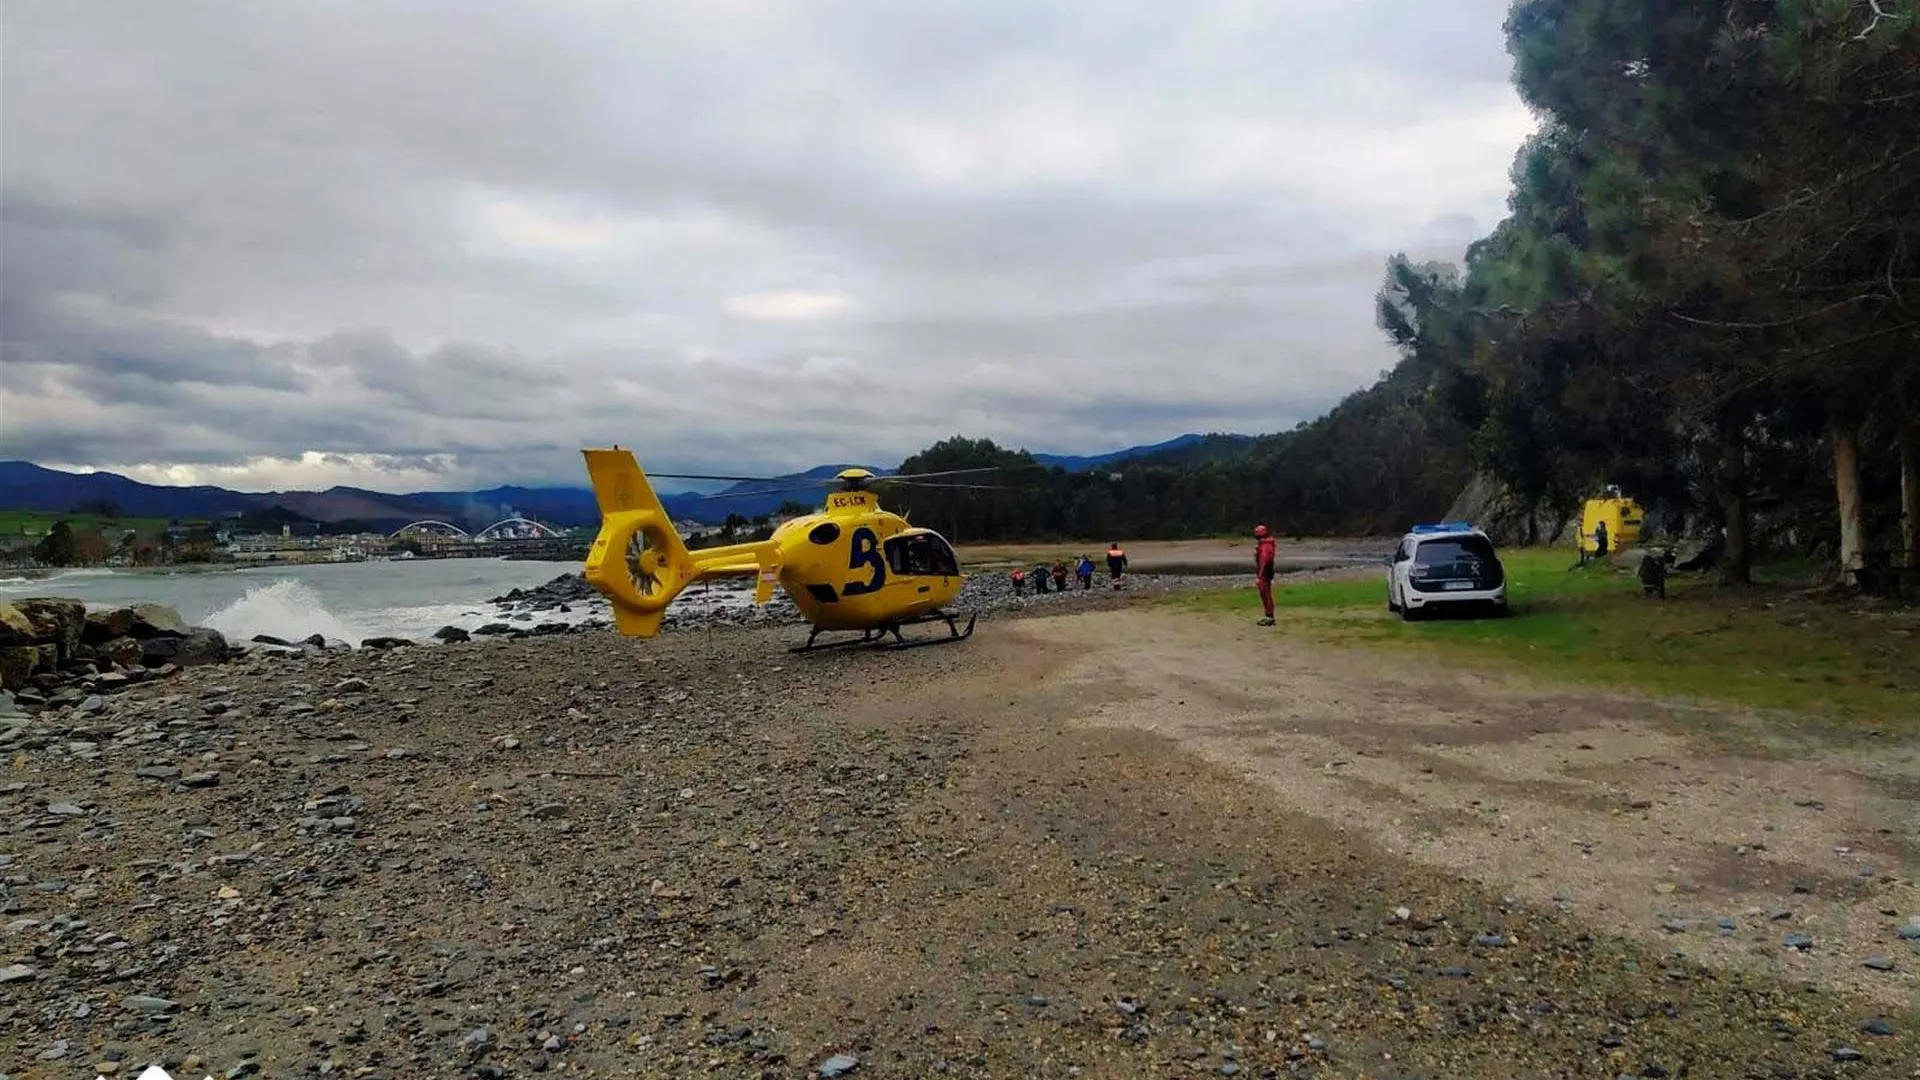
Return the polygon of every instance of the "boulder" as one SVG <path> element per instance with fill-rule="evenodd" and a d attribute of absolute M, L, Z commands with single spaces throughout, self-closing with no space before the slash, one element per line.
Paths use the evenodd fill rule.
<path fill-rule="evenodd" d="M 133 637 L 118 637 L 102 643 L 94 648 L 100 657 L 119 667 L 133 667 L 141 664 L 144 653 L 142 643 Z"/>
<path fill-rule="evenodd" d="M 35 643 L 36 631 L 32 622 L 12 604 L 0 601 L 0 647 L 31 645 Z"/>
<path fill-rule="evenodd" d="M 126 635 L 142 640 L 162 636 L 183 636 L 189 633 L 190 629 L 178 612 L 172 607 L 155 603 L 138 603 L 127 608 L 137 617 Z"/>
<path fill-rule="evenodd" d="M 170 664 L 182 667 L 219 663 L 228 659 L 228 647 L 224 636 L 212 628 L 198 627 L 188 631 L 182 636 L 154 636 L 142 641 L 142 661 L 148 668 L 161 667 Z"/>
<path fill-rule="evenodd" d="M 83 641 L 89 644 L 97 644 L 117 638 L 127 636 L 137 616 L 129 609 L 123 607 L 92 611 L 87 614 L 85 627 L 83 631 Z"/>
<path fill-rule="evenodd" d="M 47 597 L 19 600 L 13 605 L 33 626 L 37 643 L 55 645 L 62 661 L 75 655 L 81 643 L 87 614 L 84 602 L 75 599 Z"/>
<path fill-rule="evenodd" d="M 57 646 L 50 644 L 34 645 L 13 645 L 0 647 L 0 689 L 15 689 L 29 684 L 32 676 L 55 671 L 59 662 Z"/>
<path fill-rule="evenodd" d="M 369 649 L 388 649 L 412 646 L 415 642 L 405 638 L 386 636 L 365 638 L 361 642 L 361 647 Z"/>
<path fill-rule="evenodd" d="M 470 640 L 470 633 L 463 628 L 447 625 L 435 632 L 433 637 L 443 642 L 452 643 L 466 642 Z"/>
<path fill-rule="evenodd" d="M 142 603 L 123 607 L 89 613 L 86 617 L 85 640 L 93 644 L 121 637 L 131 637 L 142 640 L 165 636 L 184 636 L 189 628 L 176 610 L 165 605 L 150 603 Z"/>
<path fill-rule="evenodd" d="M 0 645 L 0 689 L 11 690 L 25 686 L 38 660 L 38 647 L 29 645 Z"/>
<path fill-rule="evenodd" d="M 1577 531 L 1577 522 L 1573 516 L 1560 512 L 1543 502 L 1529 503 L 1515 494 L 1503 483 L 1485 474 L 1475 474 L 1442 519 L 1448 521 L 1468 521 L 1486 532 L 1497 545 L 1571 544 L 1573 531 Z"/>

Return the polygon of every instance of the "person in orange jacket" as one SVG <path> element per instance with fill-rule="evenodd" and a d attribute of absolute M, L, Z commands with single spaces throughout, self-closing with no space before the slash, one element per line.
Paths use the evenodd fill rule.
<path fill-rule="evenodd" d="M 1255 556 L 1256 582 L 1265 615 L 1257 625 L 1268 626 L 1275 624 L 1275 608 L 1272 589 L 1272 584 L 1275 573 L 1275 542 L 1267 526 L 1259 523 L 1253 530 L 1256 539 Z"/>

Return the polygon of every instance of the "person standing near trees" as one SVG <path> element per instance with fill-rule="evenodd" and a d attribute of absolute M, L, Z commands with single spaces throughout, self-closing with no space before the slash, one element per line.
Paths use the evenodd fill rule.
<path fill-rule="evenodd" d="M 1121 580 L 1126 564 L 1126 554 L 1118 541 L 1113 541 L 1106 553 L 1106 560 L 1109 570 L 1112 587 L 1117 590 L 1121 587 Z"/>
<path fill-rule="evenodd" d="M 1275 608 L 1272 589 L 1272 585 L 1275 574 L 1275 542 L 1267 526 L 1258 523 L 1253 530 L 1256 540 L 1255 555 L 1256 583 L 1265 615 L 1259 620 L 1258 625 L 1270 626 L 1275 624 Z"/>

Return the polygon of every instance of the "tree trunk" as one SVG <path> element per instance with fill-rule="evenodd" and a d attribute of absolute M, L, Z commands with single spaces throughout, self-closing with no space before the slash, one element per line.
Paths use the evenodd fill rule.
<path fill-rule="evenodd" d="M 1902 513 L 1902 537 L 1909 567 L 1920 567 L 1920 420 L 1908 416 L 1902 423 L 1899 436 L 1899 452 L 1901 473 Z"/>
<path fill-rule="evenodd" d="M 1840 529 L 1839 561 L 1844 583 L 1852 584 L 1850 572 L 1861 567 L 1863 563 L 1864 536 L 1856 428 L 1846 424 L 1836 424 L 1832 431 L 1835 472 L 1834 480 L 1838 506 Z"/>
<path fill-rule="evenodd" d="M 1722 585 L 1750 585 L 1751 581 L 1750 509 L 1744 487 L 1725 490 L 1721 499 L 1724 518 L 1724 545 L 1720 566 L 1720 580 Z"/>

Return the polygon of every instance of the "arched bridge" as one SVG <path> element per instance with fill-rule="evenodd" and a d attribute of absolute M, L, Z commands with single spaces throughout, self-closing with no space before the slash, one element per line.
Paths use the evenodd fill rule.
<path fill-rule="evenodd" d="M 394 539 L 419 535 L 439 535 L 469 538 L 471 534 L 456 525 L 438 520 L 425 520 L 411 523 L 391 533 L 389 537 Z"/>
<path fill-rule="evenodd" d="M 562 534 L 546 525 L 531 519 L 517 516 L 493 523 L 475 535 L 475 539 L 482 542 L 499 539 L 558 539 Z"/>
<path fill-rule="evenodd" d="M 457 525 L 437 520 L 425 520 L 411 523 L 389 534 L 394 539 L 412 536 L 435 536 L 452 537 L 480 542 L 499 540 L 556 539 L 562 537 L 561 533 L 542 523 L 523 517 L 512 517 L 494 523 L 476 533 L 470 533 Z"/>

